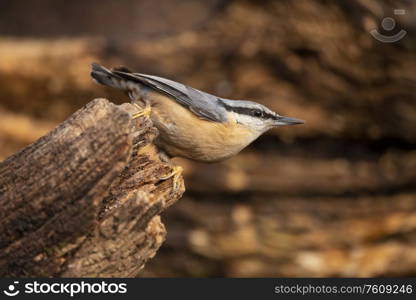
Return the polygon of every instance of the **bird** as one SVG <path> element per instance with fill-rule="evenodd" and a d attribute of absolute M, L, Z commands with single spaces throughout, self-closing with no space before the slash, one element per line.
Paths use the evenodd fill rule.
<path fill-rule="evenodd" d="M 263 105 L 253 101 L 243 100 L 233 100 L 215 96 L 175 81 L 161 77 L 139 73 L 135 73 L 124 67 L 108 69 L 96 63 L 92 63 L 91 76 L 97 83 L 125 91 L 138 110 L 132 118 L 147 117 L 151 119 L 159 134 L 155 141 L 156 146 L 162 151 L 162 159 L 167 162 L 170 157 L 181 157 L 200 162 L 215 162 L 222 161 L 234 156 L 268 130 L 278 126 L 301 124 L 305 121 L 295 118 L 282 116 Z M 173 176 L 175 185 L 183 169 L 179 166 L 175 166 L 171 174 L 161 179 L 166 179 Z"/>

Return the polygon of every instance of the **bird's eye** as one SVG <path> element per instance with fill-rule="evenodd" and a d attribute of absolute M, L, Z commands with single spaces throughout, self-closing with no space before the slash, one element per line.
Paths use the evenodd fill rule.
<path fill-rule="evenodd" d="M 255 110 L 254 112 L 254 116 L 257 117 L 262 117 L 263 116 L 263 112 L 259 110 Z"/>

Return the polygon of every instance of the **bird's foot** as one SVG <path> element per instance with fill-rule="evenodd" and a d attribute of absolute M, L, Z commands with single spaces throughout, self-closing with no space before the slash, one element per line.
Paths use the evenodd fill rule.
<path fill-rule="evenodd" d="M 184 169 L 180 166 L 174 166 L 172 172 L 171 172 L 167 175 L 160 178 L 162 180 L 166 180 L 172 177 L 173 177 L 173 190 L 175 191 L 179 189 L 180 185 L 180 178 L 182 174 L 183 170 Z"/>
<path fill-rule="evenodd" d="M 136 103 L 132 104 L 137 107 L 135 108 L 138 108 L 138 111 L 132 115 L 133 119 L 135 119 L 141 117 L 149 117 L 151 113 L 151 106 L 148 104 L 146 104 L 145 108 L 143 108 L 139 105 Z"/>

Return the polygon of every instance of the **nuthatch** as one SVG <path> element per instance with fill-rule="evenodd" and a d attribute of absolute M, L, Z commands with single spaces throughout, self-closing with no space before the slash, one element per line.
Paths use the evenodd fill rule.
<path fill-rule="evenodd" d="M 159 131 L 159 135 L 156 140 L 156 145 L 173 158 L 177 156 L 203 162 L 214 162 L 224 160 L 235 155 L 266 131 L 276 126 L 301 124 L 305 122 L 298 119 L 281 116 L 262 105 L 251 101 L 226 99 L 215 96 L 174 81 L 160 77 L 132 72 L 123 67 L 109 70 L 97 64 L 93 64 L 91 75 L 98 83 L 126 91 L 131 99 L 141 110 L 132 117 L 149 116 Z M 174 169 L 175 176 L 182 171 L 181 167 Z"/>

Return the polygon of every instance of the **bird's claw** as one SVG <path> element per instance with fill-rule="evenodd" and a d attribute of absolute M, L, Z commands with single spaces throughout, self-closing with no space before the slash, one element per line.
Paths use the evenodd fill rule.
<path fill-rule="evenodd" d="M 167 175 L 160 178 L 162 180 L 166 180 L 172 177 L 173 177 L 173 190 L 175 191 L 179 189 L 180 185 L 180 178 L 182 174 L 183 170 L 184 169 L 180 166 L 174 166 L 172 172 L 171 172 Z"/>
<path fill-rule="evenodd" d="M 138 112 L 137 112 L 132 115 L 133 119 L 135 119 L 143 116 L 148 117 L 150 116 L 151 112 L 151 107 L 150 105 L 146 105 L 144 109 L 140 106 L 138 104 L 134 103 L 134 105 L 138 108 Z"/>

